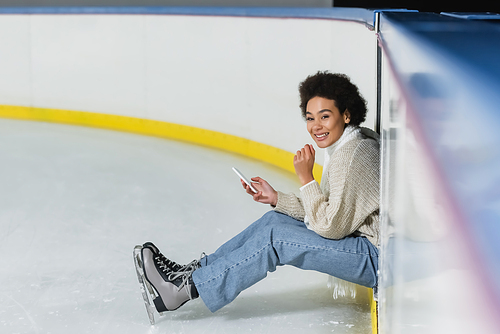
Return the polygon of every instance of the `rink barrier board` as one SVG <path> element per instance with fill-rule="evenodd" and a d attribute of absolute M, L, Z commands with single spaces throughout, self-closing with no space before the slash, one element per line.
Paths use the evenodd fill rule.
<path fill-rule="evenodd" d="M 448 236 L 446 242 L 460 242 L 460 247 L 466 256 L 460 255 L 461 269 L 470 271 L 475 277 L 473 282 L 459 288 L 467 290 L 474 289 L 475 296 L 480 296 L 481 303 L 465 294 L 453 299 L 446 295 L 446 302 L 465 304 L 465 312 L 468 317 L 471 307 L 483 316 L 499 306 L 498 301 L 494 299 L 498 275 L 488 273 L 488 269 L 499 263 L 485 261 L 494 252 L 490 250 L 482 254 L 479 246 L 487 244 L 486 236 L 494 245 L 496 232 L 492 227 L 497 225 L 493 215 L 484 215 L 493 199 L 499 200 L 489 192 L 477 193 L 472 204 L 463 200 L 463 194 L 472 189 L 460 186 L 466 184 L 481 183 L 470 179 L 479 175 L 494 185 L 498 168 L 490 168 L 488 159 L 478 161 L 471 158 L 469 143 L 464 135 L 457 135 L 461 130 L 452 120 L 469 117 L 471 109 L 475 111 L 474 118 L 489 124 L 478 129 L 471 126 L 467 131 L 475 136 L 474 150 L 479 151 L 485 148 L 498 147 L 498 138 L 484 136 L 498 127 L 498 88 L 500 84 L 500 67 L 495 56 L 483 56 L 498 54 L 498 38 L 499 30 L 478 21 L 454 20 L 446 19 L 440 22 L 432 13 L 416 13 L 406 16 L 399 16 L 395 13 L 384 13 L 385 27 L 378 36 L 379 44 L 387 61 L 387 71 L 393 75 L 392 80 L 399 93 L 406 119 L 403 131 L 412 134 L 420 144 L 438 181 L 433 186 L 443 193 L 439 197 L 447 199 L 446 207 L 454 233 L 453 237 Z M 436 131 L 428 131 L 431 117 L 426 114 L 421 102 L 433 94 L 441 100 L 440 112 L 454 114 L 446 120 L 455 127 L 452 143 L 442 139 L 451 128 L 440 128 Z M 433 91 L 416 90 L 409 79 L 409 74 L 420 72 L 435 78 L 449 78 L 440 86 L 435 86 Z M 383 327 L 397 328 L 406 324 L 410 311 L 398 315 L 399 319 L 382 311 L 380 320 Z M 475 322 L 485 324 L 485 328 L 474 328 L 482 333 L 498 332 L 498 317 L 493 310 L 490 318 L 475 319 Z M 490 225 L 478 243 L 474 244 L 480 226 L 492 218 Z M 383 298 L 384 309 L 401 307 L 401 301 L 394 302 Z M 446 315 L 438 308 L 434 320 L 438 325 Z M 462 159 L 449 159 L 450 152 L 460 152 Z M 404 47 L 404 54 L 396 52 L 406 43 L 420 52 Z M 391 261 L 393 266 L 406 257 L 404 253 Z M 457 290 L 452 281 L 447 281 L 450 291 Z M 402 232 L 394 242 L 401 245 Z M 460 324 L 460 315 L 455 315 L 455 321 Z M 467 210 L 476 210 L 468 218 Z M 445 263 L 441 262 L 427 263 L 430 269 L 436 263 Z M 405 161 L 401 168 L 407 168 L 409 162 Z M 437 298 L 433 302 L 439 305 L 442 301 Z M 393 253 L 403 253 L 395 247 Z M 387 277 L 383 271 L 381 267 L 381 277 Z M 460 314 L 452 309 L 449 313 Z M 443 295 L 448 294 L 441 288 Z M 383 288 L 385 282 L 379 282 Z M 476 204 L 481 209 L 473 208 Z M 401 203 L 392 202 L 394 206 Z M 418 62 L 426 62 L 425 66 Z M 400 33 L 399 38 L 394 32 Z"/>
<path fill-rule="evenodd" d="M 99 113 L 21 106 L 0 105 L 0 117 L 19 120 L 48 122 L 91 127 L 133 133 L 177 140 L 224 150 L 266 162 L 290 172 L 295 173 L 293 165 L 294 154 L 275 147 L 244 138 L 215 131 L 173 123 L 132 117 Z M 371 313 L 372 333 L 377 334 L 377 302 L 373 299 L 373 289 L 367 289 Z M 313 172 L 314 178 L 320 182 L 322 174 L 322 165 L 315 164 Z"/>
<path fill-rule="evenodd" d="M 216 16 L 272 18 L 278 18 L 287 19 L 291 18 L 335 20 L 357 22 L 366 25 L 369 29 L 373 29 L 375 19 L 373 10 L 361 8 L 345 8 L 341 7 L 329 8 L 285 7 L 249 7 L 191 6 L 83 6 L 51 6 L 15 7 L 0 7 L 0 15 L 5 14 L 9 14 L 48 15 L 52 14 L 65 15 L 90 15 L 94 14 L 107 15 L 176 15 L 199 16 Z"/>

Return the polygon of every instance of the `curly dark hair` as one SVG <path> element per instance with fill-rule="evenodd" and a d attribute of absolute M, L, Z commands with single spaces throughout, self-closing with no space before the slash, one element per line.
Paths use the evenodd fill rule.
<path fill-rule="evenodd" d="M 303 118 L 306 119 L 306 107 L 309 100 L 315 97 L 320 97 L 336 101 L 335 104 L 342 115 L 347 109 L 350 114 L 350 124 L 356 126 L 365 121 L 367 110 L 366 105 L 366 101 L 361 95 L 357 87 L 352 83 L 347 75 L 335 73 L 335 74 L 324 71 L 318 71 L 316 74 L 309 76 L 302 82 L 299 85 L 300 100 L 301 100 L 300 106 Z"/>

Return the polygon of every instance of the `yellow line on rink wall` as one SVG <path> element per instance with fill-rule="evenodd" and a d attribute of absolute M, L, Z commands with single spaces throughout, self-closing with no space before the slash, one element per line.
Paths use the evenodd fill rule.
<path fill-rule="evenodd" d="M 378 334 L 378 315 L 377 302 L 374 298 L 373 289 L 368 288 L 370 289 L 367 289 L 369 296 L 369 300 L 371 316 L 372 332 L 372 334 Z"/>
<path fill-rule="evenodd" d="M 239 154 L 269 163 L 288 171 L 294 173 L 293 160 L 294 154 L 284 150 L 248 139 L 215 131 L 168 122 L 125 116 L 99 113 L 21 106 L 0 105 L 0 117 L 15 119 L 51 122 L 93 127 L 141 134 L 179 140 L 220 149 Z M 322 174 L 322 166 L 316 164 L 314 170 L 315 179 L 319 182 Z"/>

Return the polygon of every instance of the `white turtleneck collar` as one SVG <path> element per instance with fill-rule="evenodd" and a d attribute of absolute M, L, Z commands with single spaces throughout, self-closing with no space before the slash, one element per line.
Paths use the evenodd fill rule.
<path fill-rule="evenodd" d="M 344 130 L 340 138 L 334 143 L 326 148 L 325 147 L 325 152 L 324 163 L 323 167 L 322 180 L 326 175 L 327 167 L 331 156 L 334 152 L 343 146 L 344 144 L 353 139 L 361 132 L 360 128 L 357 126 L 348 125 Z"/>
<path fill-rule="evenodd" d="M 359 127 L 357 126 L 348 125 L 344 130 L 341 136 L 336 142 L 329 146 L 325 149 L 325 154 L 329 156 L 332 154 L 346 143 L 352 139 L 356 137 L 357 134 L 361 131 Z"/>
<path fill-rule="evenodd" d="M 360 133 L 367 137 L 371 138 L 378 141 L 380 136 L 375 132 L 370 129 L 363 127 L 348 125 L 344 130 L 343 134 L 341 136 L 336 142 L 329 146 L 325 150 L 325 158 L 324 167 L 326 167 L 329 159 L 334 152 L 342 147 L 344 144 L 357 137 Z"/>

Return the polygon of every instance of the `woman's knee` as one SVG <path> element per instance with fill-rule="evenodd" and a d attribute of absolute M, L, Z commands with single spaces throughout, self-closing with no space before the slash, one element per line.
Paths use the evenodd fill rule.
<path fill-rule="evenodd" d="M 290 234 L 290 231 L 295 229 L 303 223 L 292 218 L 286 215 L 274 211 L 270 211 L 265 214 L 259 219 L 252 224 L 251 229 L 252 233 L 258 234 L 263 237 L 264 235 L 278 237 Z"/>
<path fill-rule="evenodd" d="M 270 211 L 266 213 L 261 217 L 261 218 L 257 220 L 252 224 L 251 228 L 254 232 L 255 233 L 262 233 L 265 231 L 270 231 L 277 227 L 277 226 L 281 226 L 284 225 L 283 222 L 283 215 L 274 211 Z"/>
<path fill-rule="evenodd" d="M 260 220 L 263 225 L 270 226 L 268 225 L 276 226 L 285 225 L 287 224 L 287 220 L 291 218 L 290 217 L 272 210 L 271 210 L 262 216 Z"/>

